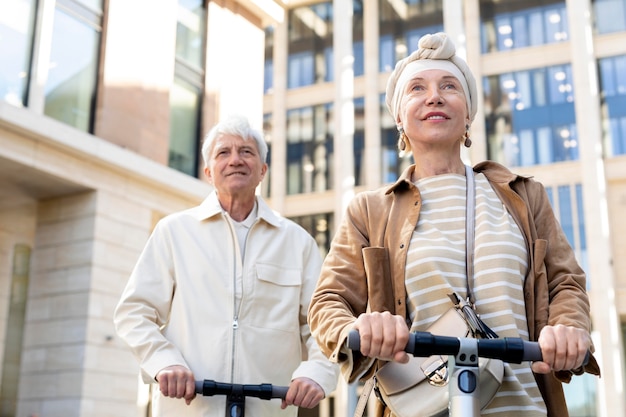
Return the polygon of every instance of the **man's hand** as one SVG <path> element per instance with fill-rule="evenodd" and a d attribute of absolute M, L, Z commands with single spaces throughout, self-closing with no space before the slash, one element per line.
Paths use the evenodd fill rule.
<path fill-rule="evenodd" d="M 196 396 L 195 391 L 195 380 L 192 371 L 185 367 L 180 365 L 173 365 L 163 369 L 157 373 L 156 378 L 162 395 L 172 398 L 184 398 L 188 406 Z"/>
<path fill-rule="evenodd" d="M 532 363 L 532 370 L 537 373 L 547 374 L 553 371 L 569 370 L 576 369 L 582 366 L 586 355 L 591 346 L 591 339 L 589 333 L 584 330 L 570 326 L 558 325 L 554 326 L 547 326 L 542 329 L 538 340 L 542 355 L 543 361 Z"/>
<path fill-rule="evenodd" d="M 321 386 L 309 378 L 302 377 L 292 380 L 291 382 L 285 398 L 282 402 L 281 409 L 285 409 L 287 406 L 292 405 L 303 408 L 313 408 L 324 398 L 325 394 Z"/>

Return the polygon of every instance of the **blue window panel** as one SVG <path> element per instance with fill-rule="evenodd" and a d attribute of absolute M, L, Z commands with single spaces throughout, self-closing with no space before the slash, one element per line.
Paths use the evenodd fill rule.
<path fill-rule="evenodd" d="M 593 3 L 595 29 L 597 33 L 602 34 L 617 32 L 626 30 L 626 0 L 595 0 Z"/>
<path fill-rule="evenodd" d="M 559 219 L 563 230 L 571 246 L 574 247 L 575 243 L 574 234 L 574 229 L 572 207 L 572 203 L 570 195 L 570 189 L 569 185 L 558 187 L 559 212 Z"/>
<path fill-rule="evenodd" d="M 525 47 L 529 46 L 529 32 L 528 27 L 527 20 L 526 16 L 515 16 L 512 18 L 513 38 L 513 45 L 517 48 Z"/>
<path fill-rule="evenodd" d="M 288 88 L 294 88 L 312 85 L 314 81 L 314 60 L 312 52 L 307 51 L 305 52 L 293 54 L 288 57 L 289 62 L 288 65 L 289 70 L 288 77 Z"/>
<path fill-rule="evenodd" d="M 586 289 L 591 290 L 591 278 L 589 275 L 590 268 L 589 267 L 589 259 L 586 241 L 585 222 L 583 199 L 583 190 L 581 184 L 576 184 L 575 188 L 576 198 L 576 207 L 579 221 L 578 228 L 579 238 L 580 242 L 578 250 L 580 258 L 579 261 L 583 269 L 587 274 Z"/>
<path fill-rule="evenodd" d="M 396 59 L 395 54 L 395 43 L 392 35 L 384 35 L 380 37 L 379 44 L 379 71 L 384 72 L 388 72 L 394 69 Z"/>
<path fill-rule="evenodd" d="M 538 129 L 537 134 L 537 146 L 538 150 L 537 155 L 538 159 L 537 159 L 536 163 L 541 164 L 548 164 L 554 161 L 554 150 L 552 138 L 552 133 L 550 128 L 545 127 Z"/>
<path fill-rule="evenodd" d="M 532 130 L 523 130 L 518 133 L 520 147 L 519 145 L 520 153 L 520 158 L 519 165 L 524 166 L 531 166 L 536 164 L 536 155 L 535 142 L 534 135 Z"/>
<path fill-rule="evenodd" d="M 533 29 L 530 31 L 529 40 L 529 45 L 534 46 L 543 45 L 545 37 L 545 32 L 543 24 L 543 17 L 541 11 L 534 11 L 529 14 L 529 27 Z"/>
<path fill-rule="evenodd" d="M 324 49 L 324 54 L 325 60 L 324 58 L 325 67 L 324 82 L 334 82 L 334 56 L 332 47 L 328 47 Z"/>
<path fill-rule="evenodd" d="M 272 90 L 273 88 L 273 60 L 265 60 L 264 67 L 264 93 L 266 93 Z"/>
<path fill-rule="evenodd" d="M 354 76 L 362 76 L 364 73 L 364 45 L 363 41 L 358 41 L 353 44 L 354 65 L 353 63 Z"/>
<path fill-rule="evenodd" d="M 547 43 L 561 42 L 568 40 L 568 23 L 566 9 L 562 7 L 547 9 L 544 14 L 546 30 L 546 39 Z"/>
<path fill-rule="evenodd" d="M 613 58 L 614 64 L 614 70 L 613 72 L 615 76 L 616 93 L 620 95 L 626 95 L 626 56 L 623 55 Z"/>
<path fill-rule="evenodd" d="M 495 25 L 497 33 L 497 50 L 502 51 L 513 49 L 512 28 L 510 17 L 507 14 L 506 16 L 496 17 L 495 21 Z"/>

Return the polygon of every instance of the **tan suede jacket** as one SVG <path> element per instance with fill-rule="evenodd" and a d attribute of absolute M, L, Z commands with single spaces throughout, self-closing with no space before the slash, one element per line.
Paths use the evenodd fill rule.
<path fill-rule="evenodd" d="M 340 363 L 343 375 L 349 382 L 370 377 L 376 368 L 374 360 L 349 351 L 344 345 L 348 333 L 357 317 L 368 309 L 372 311 L 388 311 L 406 318 L 405 266 L 408 246 L 420 214 L 421 198 L 419 191 L 410 181 L 414 166 L 410 166 L 396 183 L 389 187 L 357 194 L 350 204 L 323 265 L 321 275 L 309 309 L 309 325 L 323 352 L 332 360 Z M 497 163 L 486 161 L 475 166 L 474 171 L 483 173 L 518 225 L 525 237 L 529 260 L 529 267 L 524 286 L 525 301 L 530 340 L 536 340 L 543 326 L 561 324 L 589 330 L 591 326 L 589 301 L 586 292 L 586 278 L 554 214 L 543 185 L 531 179 L 516 175 Z M 568 415 L 561 382 L 569 382 L 573 373 L 580 374 L 586 371 L 599 376 L 600 370 L 593 355 L 584 369 L 535 376 L 548 410 L 548 416 L 563 417 Z M 384 411 L 380 406 L 377 415 L 382 415 Z"/>

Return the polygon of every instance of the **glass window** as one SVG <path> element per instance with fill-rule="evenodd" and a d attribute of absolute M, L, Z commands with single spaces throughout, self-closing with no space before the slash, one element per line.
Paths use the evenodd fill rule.
<path fill-rule="evenodd" d="M 421 1 L 409 0 L 400 0 L 396 2 L 392 2 L 385 0 L 379 0 L 379 13 L 380 25 L 379 29 L 380 57 L 379 68 L 381 72 L 391 71 L 397 61 L 405 57 L 411 52 L 417 49 L 419 39 L 425 34 L 443 31 L 443 19 L 442 2 L 438 0 L 425 0 Z"/>
<path fill-rule="evenodd" d="M 576 204 L 576 208 L 578 215 L 578 222 L 579 244 L 577 248 L 581 265 L 584 271 L 590 271 L 586 241 L 584 206 L 583 198 L 582 185 L 580 184 L 575 184 Z M 587 284 L 587 290 L 591 289 L 590 285 L 592 281 L 588 275 Z"/>
<path fill-rule="evenodd" d="M 488 139 L 488 157 L 509 166 L 526 166 L 578 159 L 578 142 L 574 108 L 571 66 L 567 65 L 549 67 L 498 75 L 484 78 L 483 82 L 486 100 L 486 124 Z"/>
<path fill-rule="evenodd" d="M 626 55 L 605 58 L 598 60 L 602 103 L 601 107 L 603 123 L 603 139 L 604 153 L 609 156 L 620 155 L 626 154 Z"/>
<path fill-rule="evenodd" d="M 314 73 L 314 58 L 312 52 L 304 52 L 300 53 L 293 53 L 288 56 L 288 88 L 295 88 L 313 84 L 315 76 Z"/>
<path fill-rule="evenodd" d="M 601 34 L 617 32 L 626 30 L 626 0 L 592 0 L 595 17 L 594 22 L 594 28 L 597 33 Z"/>
<path fill-rule="evenodd" d="M 20 382 L 20 376 L 24 370 L 21 365 L 28 356 L 24 354 L 25 338 L 27 318 L 27 302 L 29 298 L 30 276 L 31 248 L 23 244 L 16 244 L 13 248 L 12 260 L 7 251 L 8 242 L 4 242 L 3 250 L 7 252 L 4 257 L 6 268 L 3 279 L 7 281 L 6 286 L 8 292 L 3 297 L 3 331 L 5 335 L 3 339 L 3 353 L 0 365 L 0 406 L 3 416 L 17 416 L 17 406 L 19 402 L 18 389 Z"/>
<path fill-rule="evenodd" d="M 47 80 L 45 87 L 45 98 L 44 113 L 49 116 L 87 132 L 91 132 L 93 128 L 93 116 L 96 88 L 100 41 L 100 28 L 79 18 L 58 3 L 54 15 L 51 51 Z"/>
<path fill-rule="evenodd" d="M 88 7 L 89 8 L 93 11 L 100 12 L 102 12 L 103 8 L 103 0 L 75 0 L 76 2 Z"/>
<path fill-rule="evenodd" d="M 273 86 L 273 73 L 274 69 L 273 64 L 274 36 L 274 29 L 272 26 L 268 26 L 265 30 L 265 48 L 264 71 L 264 94 L 272 92 Z"/>
<path fill-rule="evenodd" d="M 178 5 L 174 79 L 170 92 L 170 137 L 168 166 L 196 178 L 199 174 L 200 148 L 200 122 L 201 116 L 204 79 L 204 60 L 206 16 L 203 0 L 179 0 Z"/>
<path fill-rule="evenodd" d="M 289 10 L 288 47 L 288 88 L 296 88 L 332 80 L 332 47 L 333 43 L 332 34 L 332 2 L 328 1 L 308 6 L 299 7 Z"/>
<path fill-rule="evenodd" d="M 363 22 L 363 6 L 361 1 L 353 0 L 353 47 L 354 65 L 353 63 L 354 77 L 364 75 L 364 46 L 363 37 L 364 33 Z"/>
<path fill-rule="evenodd" d="M 176 37 L 176 58 L 182 60 L 198 68 L 204 68 L 204 49 L 205 17 L 204 0 L 178 0 L 177 32 Z"/>
<path fill-rule="evenodd" d="M 577 259 L 584 271 L 589 271 L 585 227 L 585 218 L 583 202 L 583 190 L 581 184 L 572 184 L 555 187 L 547 187 L 546 191 L 553 208 L 558 206 L 558 211 L 555 211 L 555 216 L 562 226 L 564 232 L 569 243 L 575 252 Z M 587 280 L 587 288 L 589 291 L 591 280 L 588 275 Z M 585 401 L 589 401 L 588 397 Z"/>
<path fill-rule="evenodd" d="M 364 169 L 365 169 L 364 157 L 365 141 L 365 102 L 363 97 L 354 99 L 354 111 L 355 109 L 354 124 L 353 151 L 354 159 L 354 169 L 355 185 L 363 185 L 365 177 Z"/>
<path fill-rule="evenodd" d="M 26 105 L 31 62 L 31 53 L 36 4 L 36 0 L 13 0 L 0 2 L 0 57 L 0 99 L 20 107 Z"/>
<path fill-rule="evenodd" d="M 198 176 L 199 122 L 201 93 L 200 89 L 178 78 L 176 78 L 170 92 L 170 134 L 169 157 L 169 166 L 180 171 L 192 176 Z"/>
<path fill-rule="evenodd" d="M 333 154 L 334 150 L 332 133 L 333 117 L 332 104 L 288 110 L 287 115 L 287 194 L 293 194 L 317 192 L 332 189 L 333 161 Z"/>
<path fill-rule="evenodd" d="M 404 157 L 400 157 L 397 145 L 398 139 L 398 132 L 395 123 L 386 106 L 384 95 L 380 95 L 381 131 L 381 165 L 382 180 L 383 184 L 395 182 L 400 175 L 413 161 L 412 155 L 408 155 Z"/>
<path fill-rule="evenodd" d="M 566 41 L 569 37 L 569 33 L 565 1 L 546 1 L 534 0 L 528 1 L 516 0 L 503 2 L 495 0 L 480 0 L 480 12 L 482 20 L 481 31 L 481 45 L 483 53 L 493 52 Z"/>
<path fill-rule="evenodd" d="M 313 236 L 317 243 L 322 257 L 326 256 L 330 248 L 331 241 L 334 234 L 333 226 L 334 222 L 334 217 L 332 213 L 323 213 L 317 214 L 290 218 L 295 222 L 301 226 Z"/>

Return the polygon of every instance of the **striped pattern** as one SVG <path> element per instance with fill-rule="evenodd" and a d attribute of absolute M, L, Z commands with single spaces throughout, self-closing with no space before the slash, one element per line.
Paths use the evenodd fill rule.
<path fill-rule="evenodd" d="M 463 175 L 447 174 L 422 179 L 416 182 L 422 196 L 422 207 L 419 220 L 410 243 L 406 268 L 407 303 L 413 331 L 424 330 L 452 305 L 447 295 L 453 290 L 462 297 L 466 296 L 465 240 L 466 179 Z M 528 340 L 528 329 L 523 298 L 523 282 L 527 269 L 527 252 L 524 239 L 518 227 L 482 174 L 476 174 L 476 218 L 474 291 L 477 309 L 483 321 L 501 337 L 521 337 Z M 518 364 L 506 364 L 503 385 L 490 405 L 481 413 L 485 416 L 546 416 L 546 409 L 528 363 Z"/>

